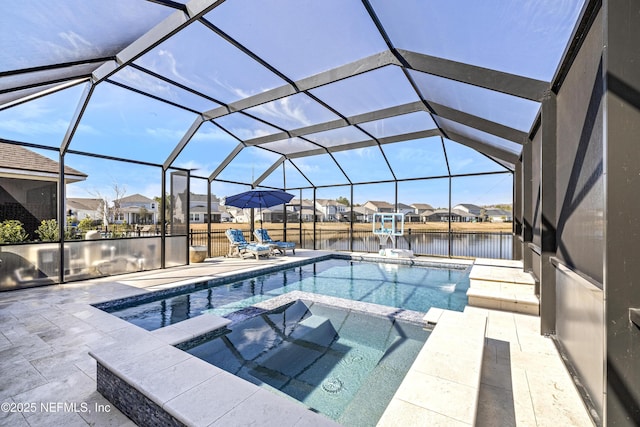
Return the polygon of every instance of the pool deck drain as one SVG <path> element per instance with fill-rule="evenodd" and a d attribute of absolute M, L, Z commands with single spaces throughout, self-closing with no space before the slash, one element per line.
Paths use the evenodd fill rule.
<path fill-rule="evenodd" d="M 216 258 L 200 264 L 46 287 L 0 293 L 0 321 L 3 327 L 0 333 L 0 401 L 16 405 L 20 402 L 36 403 L 38 407 L 36 412 L 0 411 L 0 425 L 25 426 L 71 425 L 134 426 L 133 422 L 96 391 L 96 362 L 87 353 L 129 342 L 136 349 L 137 340 L 130 331 L 135 326 L 89 305 L 148 292 L 150 288 L 171 287 L 176 282 L 251 270 L 326 255 L 326 252 L 298 250 L 295 256 L 279 257 L 261 261 Z M 508 425 L 556 425 L 579 426 L 591 425 L 591 421 L 551 340 L 539 335 L 539 317 L 491 310 L 482 310 L 488 313 L 485 346 L 476 419 L 477 426 Z M 42 411 L 39 405 L 48 402 L 86 403 L 91 411 Z M 269 392 L 261 390 L 254 394 L 256 404 L 268 409 L 272 397 Z M 137 369 L 145 366 L 146 357 L 142 357 Z M 153 338 L 151 333 L 137 328 L 145 335 Z M 447 259 L 435 258 L 437 262 L 448 263 Z M 368 259 L 368 254 L 355 254 Z M 455 265 L 464 262 L 455 259 Z"/>

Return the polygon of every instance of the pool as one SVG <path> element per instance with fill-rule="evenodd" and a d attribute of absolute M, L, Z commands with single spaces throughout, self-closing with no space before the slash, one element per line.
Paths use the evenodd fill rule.
<path fill-rule="evenodd" d="M 206 282 L 186 290 L 175 289 L 167 292 L 148 294 L 138 299 L 100 305 L 97 307 L 148 330 L 154 330 L 209 312 L 223 316 L 294 290 L 383 305 L 425 313 L 432 307 L 462 311 L 467 303 L 466 292 L 469 286 L 469 270 L 467 266 L 445 268 L 371 262 L 340 259 L 329 259 L 239 280 L 225 279 Z"/>
<path fill-rule="evenodd" d="M 344 425 L 375 426 L 429 335 L 421 326 L 386 317 L 309 302 L 295 301 L 282 307 L 233 324 L 228 329 L 218 330 L 214 334 L 177 346 L 193 355 L 246 380 L 277 393 L 282 393 L 301 402 L 310 408 Z"/>

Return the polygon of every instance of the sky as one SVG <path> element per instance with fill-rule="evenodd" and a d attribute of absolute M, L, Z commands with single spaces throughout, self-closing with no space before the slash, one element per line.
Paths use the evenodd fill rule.
<path fill-rule="evenodd" d="M 370 2 L 396 47 L 547 81 L 551 80 L 583 1 L 531 0 L 511 4 L 498 0 L 466 3 L 467 13 L 457 15 L 455 2 L 411 0 L 399 8 L 384 0 Z M 254 0 L 224 2 L 205 17 L 294 81 L 385 51 L 387 46 L 359 1 L 305 2 L 304 9 L 289 1 L 266 3 Z M 290 130 L 424 99 L 526 132 L 540 109 L 537 103 L 415 71 L 410 72 L 419 93 L 410 85 L 399 66 L 390 65 L 356 76 L 293 95 L 249 109 L 249 113 L 284 129 Z M 446 176 L 448 164 L 452 174 L 505 171 L 497 163 L 458 143 L 434 137 L 287 160 L 262 183 L 274 187 L 344 185 L 318 189 L 317 198 L 350 197 L 349 180 L 354 183 L 354 203 L 370 200 L 395 201 L 394 183 L 357 185 L 364 182 Z M 213 99 L 228 103 L 287 84 L 283 78 L 247 56 L 197 21 L 137 59 L 134 63 L 212 97 L 207 99 L 129 67 L 112 76 L 112 80 L 202 112 L 220 107 Z M 97 86 L 70 145 L 70 150 L 163 164 L 198 115 L 103 81 Z M 59 148 L 85 88 L 84 83 L 0 112 L 0 138 Z M 192 170 L 192 174 L 207 178 L 243 140 L 276 134 L 281 130 L 236 112 L 216 119 L 227 132 L 210 123 L 204 123 L 172 165 Z M 139 193 L 151 198 L 160 195 L 160 172 L 156 167 L 68 154 L 64 164 L 88 174 L 87 180 L 67 186 L 68 197 L 108 197 L 116 183 L 129 195 Z M 89 15 L 79 19 L 83 9 L 79 7 L 76 16 L 64 16 L 58 23 L 66 28 L 63 33 L 42 15 L 26 13 L 16 21 L 28 19 L 35 34 L 25 40 L 24 50 L 36 60 L 65 61 L 69 55 L 90 52 L 105 36 L 106 26 L 93 24 Z M 452 202 L 484 205 L 512 203 L 512 176 L 507 173 L 452 180 Z M 281 154 L 246 146 L 220 174 L 218 179 L 250 183 L 277 161 Z M 264 147 L 292 155 L 306 149 L 371 139 L 367 134 L 352 126 L 306 136 L 311 142 L 295 138 L 269 143 Z M 406 204 L 425 203 L 441 208 L 449 204 L 448 178 L 399 182 L 398 201 Z M 431 115 L 419 112 L 361 124 L 362 129 L 377 138 L 436 128 Z M 516 153 L 521 149 L 517 144 L 439 118 L 438 125 Z M 246 190 L 246 186 L 212 182 L 212 192 L 220 197 Z M 192 191 L 206 193 L 205 180 L 192 180 Z M 155 7 L 144 26 L 167 14 Z M 37 40 L 47 38 L 50 50 L 40 50 Z M 37 150 L 57 161 L 57 151 Z M 122 36 L 138 37 L 131 27 Z M 126 3 L 121 0 L 113 8 L 124 10 Z M 7 21 L 7 25 L 21 32 L 16 22 Z M 18 51 L 4 53 L 18 61 Z M 303 198 L 313 198 L 311 190 L 304 190 Z M 332 106 L 333 112 L 312 98 Z M 116 47 L 119 41 L 108 39 L 109 44 Z M 8 65 L 20 69 L 20 61 Z"/>

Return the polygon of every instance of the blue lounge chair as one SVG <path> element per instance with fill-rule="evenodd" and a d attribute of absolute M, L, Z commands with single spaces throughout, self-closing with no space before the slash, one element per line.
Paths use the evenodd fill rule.
<path fill-rule="evenodd" d="M 242 231 L 238 229 L 228 229 L 225 233 L 230 242 L 228 257 L 232 257 L 237 256 L 244 259 L 244 254 L 248 253 L 255 256 L 257 260 L 262 255 L 270 255 L 270 246 L 265 244 L 251 243 L 247 242 L 245 239 Z"/>
<path fill-rule="evenodd" d="M 295 255 L 295 242 L 289 242 L 275 241 L 271 239 L 266 229 L 260 228 L 254 231 L 254 235 L 260 243 L 270 245 L 273 249 L 277 250 L 281 254 L 286 255 L 286 250 L 290 248 Z"/>

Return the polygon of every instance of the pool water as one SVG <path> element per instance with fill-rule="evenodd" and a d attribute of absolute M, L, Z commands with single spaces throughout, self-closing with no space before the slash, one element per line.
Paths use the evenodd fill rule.
<path fill-rule="evenodd" d="M 440 268 L 366 262 L 338 259 L 330 259 L 230 283 L 219 285 L 203 283 L 202 289 L 142 303 L 128 303 L 103 309 L 148 330 L 154 330 L 208 312 L 223 316 L 260 302 L 295 290 L 378 304 L 426 313 L 432 307 L 462 311 L 467 303 L 466 292 L 469 286 L 469 270 L 458 268 Z"/>
<path fill-rule="evenodd" d="M 375 426 L 430 333 L 420 326 L 387 318 L 315 303 L 296 301 L 284 307 L 237 323 L 211 337 L 177 346 L 193 355 L 253 383 L 276 392 L 286 394 L 343 425 Z"/>

